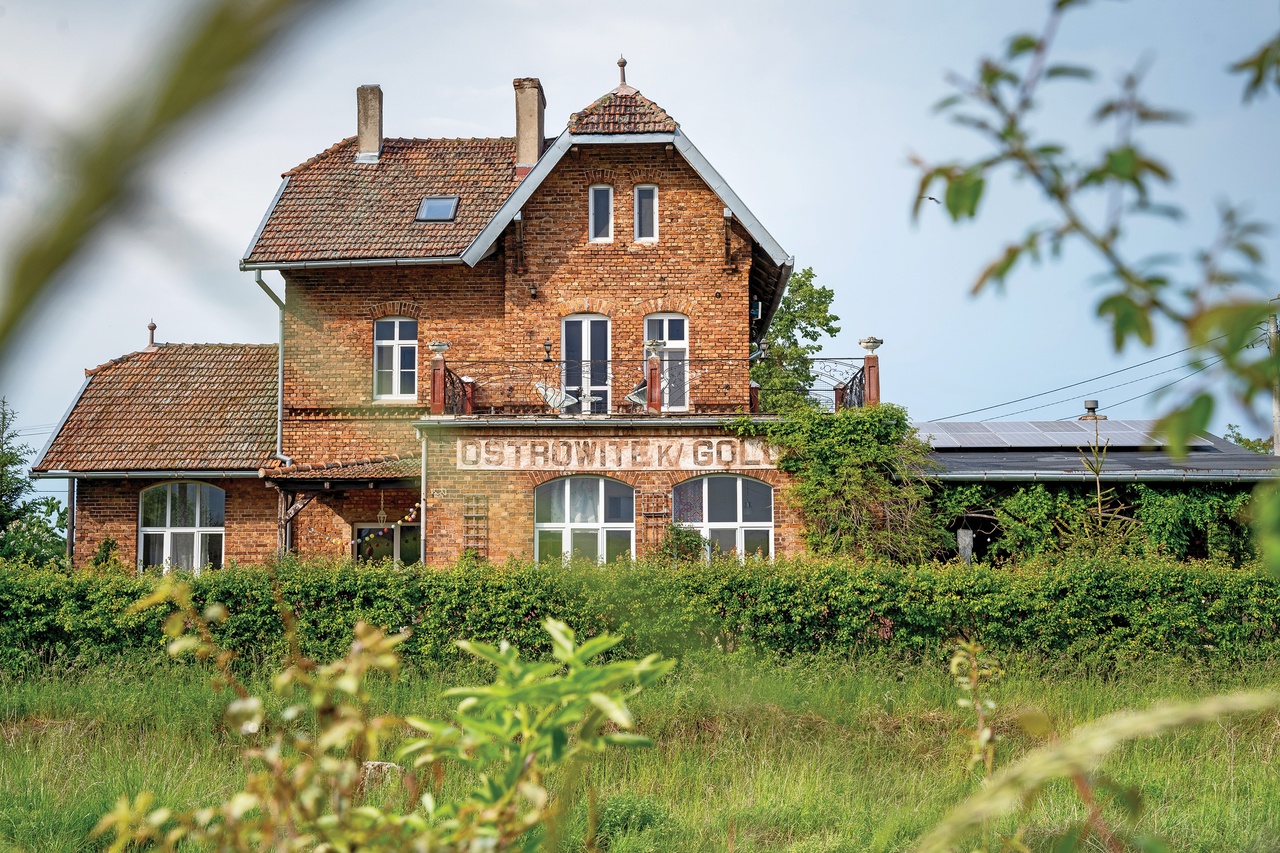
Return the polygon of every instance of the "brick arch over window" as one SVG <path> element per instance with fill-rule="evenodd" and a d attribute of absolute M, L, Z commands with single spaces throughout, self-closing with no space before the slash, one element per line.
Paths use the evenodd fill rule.
<path fill-rule="evenodd" d="M 611 470 L 606 473 L 590 471 L 572 471 L 544 470 L 542 471 L 524 471 L 523 475 L 527 488 L 531 490 L 547 482 L 569 476 L 599 476 L 625 483 L 635 489 L 640 490 L 647 474 L 651 477 L 653 472 L 639 471 L 623 471 Z M 576 439 L 566 439 L 572 441 Z"/>
<path fill-rule="evenodd" d="M 637 167 L 630 170 L 630 179 L 633 184 L 651 184 L 660 185 L 662 182 L 662 178 L 666 176 L 663 171 L 650 167 Z"/>
<path fill-rule="evenodd" d="M 558 309 L 558 316 L 562 318 L 576 314 L 598 314 L 609 318 L 615 313 L 616 309 L 612 301 L 591 297 L 581 297 L 561 304 Z"/>
<path fill-rule="evenodd" d="M 635 306 L 635 313 L 645 316 L 653 314 L 670 313 L 681 314 L 688 318 L 692 318 L 695 313 L 693 304 L 682 296 L 667 295 L 659 298 L 640 301 Z"/>
<path fill-rule="evenodd" d="M 615 174 L 614 170 L 608 169 L 587 169 L 584 173 L 589 184 L 594 184 L 613 185 L 615 178 Z"/>
<path fill-rule="evenodd" d="M 414 302 L 402 300 L 382 302 L 370 305 L 366 310 L 367 317 L 370 321 L 391 317 L 400 317 L 418 320 L 422 319 L 423 313 L 421 306 Z"/>

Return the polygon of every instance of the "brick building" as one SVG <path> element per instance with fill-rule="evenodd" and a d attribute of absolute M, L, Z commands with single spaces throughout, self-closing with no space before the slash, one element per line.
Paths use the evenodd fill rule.
<path fill-rule="evenodd" d="M 721 549 L 770 555 L 800 550 L 799 519 L 784 501 L 770 448 L 726 432 L 725 417 L 759 411 L 748 373 L 794 266 L 790 258 L 665 111 L 624 82 L 579 113 L 551 140 L 544 135 L 545 98 L 537 79 L 515 80 L 516 136 L 492 139 L 384 139 L 381 88 L 365 86 L 357 92 L 357 134 L 288 171 L 241 263 L 280 309 L 278 346 L 155 344 L 89 371 L 80 394 L 34 468 L 35 475 L 71 480 L 74 562 L 82 565 L 107 535 L 141 565 L 199 566 L 258 561 L 280 550 L 448 562 L 467 549 L 495 559 L 576 554 L 603 560 L 645 552 L 673 520 L 694 526 Z M 848 401 L 861 401 L 862 365 L 850 363 L 833 380 Z M 261 277 L 268 269 L 282 274 L 285 292 L 278 294 Z"/>

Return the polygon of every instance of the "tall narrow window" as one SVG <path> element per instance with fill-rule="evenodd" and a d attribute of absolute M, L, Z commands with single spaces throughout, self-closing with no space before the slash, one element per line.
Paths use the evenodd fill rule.
<path fill-rule="evenodd" d="M 563 384 L 565 392 L 577 401 L 564 407 L 563 412 L 573 414 L 607 414 L 610 410 L 610 336 L 609 319 L 597 315 L 574 315 L 564 319 L 562 328 Z"/>
<path fill-rule="evenodd" d="M 182 482 L 163 484 L 146 489 L 140 494 L 138 566 L 197 571 L 205 567 L 222 568 L 224 552 L 225 492 L 214 486 L 200 483 Z"/>
<path fill-rule="evenodd" d="M 374 399 L 416 400 L 417 352 L 417 320 L 402 318 L 383 318 L 374 322 Z"/>
<path fill-rule="evenodd" d="M 766 483 L 740 476 L 709 476 L 679 483 L 674 487 L 672 497 L 673 521 L 695 529 L 707 540 L 710 551 L 770 557 L 773 552 L 773 489 Z"/>
<path fill-rule="evenodd" d="M 613 187 L 606 185 L 594 185 L 589 188 L 590 204 L 589 226 L 591 242 L 613 242 Z"/>
<path fill-rule="evenodd" d="M 658 189 L 656 185 L 649 184 L 635 186 L 634 239 L 638 242 L 656 242 L 658 238 L 658 224 L 657 220 L 658 204 Z"/>
<path fill-rule="evenodd" d="M 662 361 L 662 408 L 667 411 L 687 411 L 689 406 L 688 395 L 689 376 L 688 365 L 688 319 L 678 314 L 656 314 L 645 317 L 645 359 L 656 354 Z"/>
<path fill-rule="evenodd" d="M 545 483 L 535 489 L 535 558 L 540 561 L 558 561 L 566 557 L 601 562 L 611 562 L 632 556 L 634 547 L 634 489 L 625 483 L 607 478 L 591 476 L 570 476 Z"/>

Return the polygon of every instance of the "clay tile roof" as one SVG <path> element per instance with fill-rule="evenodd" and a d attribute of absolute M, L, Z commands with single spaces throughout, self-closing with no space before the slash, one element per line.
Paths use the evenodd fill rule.
<path fill-rule="evenodd" d="M 678 125 L 663 109 L 630 86 L 623 84 L 605 95 L 583 110 L 571 115 L 568 128 L 572 134 L 673 133 Z"/>
<path fill-rule="evenodd" d="M 458 256 L 483 229 L 518 184 L 515 168 L 515 144 L 512 138 L 474 139 L 386 139 L 377 164 L 355 163 L 356 142 L 353 136 L 283 174 L 288 181 L 243 262 L 250 264 L 332 260 L 425 258 Z M 424 196 L 459 196 L 454 222 L 415 222 L 415 217 Z"/>
<path fill-rule="evenodd" d="M 260 476 L 276 479 L 335 480 L 360 479 L 398 479 L 419 478 L 421 471 L 421 457 L 417 455 L 388 454 L 358 460 L 311 463 L 302 463 L 274 468 L 265 468 L 259 471 Z"/>
<path fill-rule="evenodd" d="M 208 344 L 163 344 L 127 355 L 87 371 L 88 382 L 34 471 L 100 471 L 255 470 L 269 461 L 275 448 L 277 351 L 275 345 Z"/>

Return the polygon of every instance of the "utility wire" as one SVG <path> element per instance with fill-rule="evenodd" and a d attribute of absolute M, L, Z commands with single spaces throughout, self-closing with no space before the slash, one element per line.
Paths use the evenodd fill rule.
<path fill-rule="evenodd" d="M 1215 361 L 1206 364 L 1202 367 L 1195 371 L 1160 387 L 1120 402 L 1105 408 L 1113 409 L 1125 404 L 1144 397 L 1149 396 L 1158 392 L 1164 390 L 1213 366 L 1223 360 L 1220 358 Z"/>
<path fill-rule="evenodd" d="M 934 419 L 935 423 L 1004 407 L 1080 386 L 1147 365 L 1177 355 L 1184 353 L 1196 348 L 1195 346 L 1190 346 L 1183 349 L 1165 354 L 1142 362 L 1088 379 L 1046 391 L 1001 403 L 940 418 Z M 1227 336 L 1223 335 L 1206 342 L 1213 343 Z M 1022 410 L 1031 411 L 1032 409 Z"/>
<path fill-rule="evenodd" d="M 1099 389 L 1089 393 L 1099 393 L 1145 381 L 1151 378 L 1186 369 L 1189 365 L 1179 365 L 1179 366 Z M 1001 415 L 983 419 L 983 422 L 993 421 L 999 419 L 1054 406 L 1074 401 L 1074 397 L 1070 397 Z M 1221 360 L 1220 358 L 1204 366 L 1211 366 Z M 1201 372 L 1197 369 L 1196 373 Z"/>

